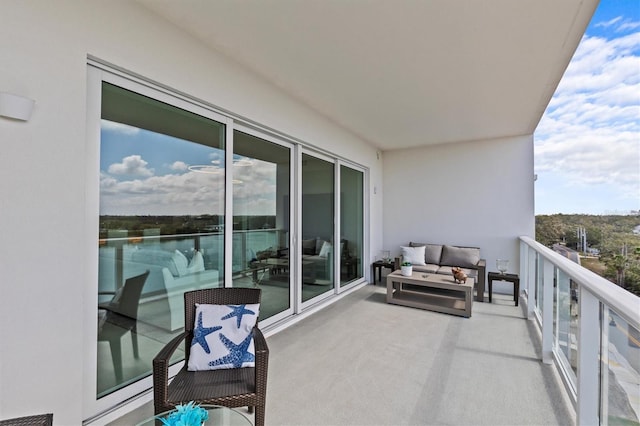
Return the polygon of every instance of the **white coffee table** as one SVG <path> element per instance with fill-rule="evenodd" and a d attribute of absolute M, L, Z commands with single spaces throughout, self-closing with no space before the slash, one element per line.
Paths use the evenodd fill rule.
<path fill-rule="evenodd" d="M 467 317 L 471 317 L 474 283 L 474 278 L 467 278 L 466 284 L 455 283 L 453 276 L 413 271 L 412 276 L 403 276 L 398 269 L 387 276 L 387 292 L 386 299 L 387 303 L 412 307 Z"/>

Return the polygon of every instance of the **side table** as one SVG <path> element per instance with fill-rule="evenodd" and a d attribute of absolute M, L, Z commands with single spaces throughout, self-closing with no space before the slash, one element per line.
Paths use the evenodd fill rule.
<path fill-rule="evenodd" d="M 514 298 L 515 306 L 518 306 L 519 302 L 519 294 L 520 282 L 518 274 L 509 274 L 507 273 L 503 274 L 496 272 L 489 272 L 487 276 L 488 280 L 489 302 L 492 303 L 492 285 L 493 281 L 501 281 L 510 282 L 514 284 Z"/>
<path fill-rule="evenodd" d="M 203 404 L 199 406 L 207 410 L 209 417 L 202 425 L 231 426 L 252 426 L 252 421 L 251 420 L 239 412 L 231 408 L 221 406 Z M 147 419 L 137 425 L 138 426 L 160 426 L 164 424 L 159 418 L 164 418 L 176 410 L 170 410 Z"/>
<path fill-rule="evenodd" d="M 381 281 L 382 269 L 383 268 L 387 268 L 393 271 L 395 266 L 393 261 L 389 262 L 390 261 L 379 260 L 372 263 L 373 281 L 374 286 L 376 283 L 376 269 L 378 272 L 378 281 Z"/>

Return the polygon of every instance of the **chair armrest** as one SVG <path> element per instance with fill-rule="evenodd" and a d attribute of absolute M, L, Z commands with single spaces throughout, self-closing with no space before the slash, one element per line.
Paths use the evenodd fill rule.
<path fill-rule="evenodd" d="M 486 268 L 486 259 L 480 259 L 477 264 L 478 267 L 481 268 Z"/>
<path fill-rule="evenodd" d="M 176 336 L 168 343 L 163 347 L 153 360 L 153 364 L 160 363 L 167 360 L 167 363 L 175 351 L 179 346 L 185 338 L 188 332 L 183 332 Z"/>
<path fill-rule="evenodd" d="M 254 333 L 254 345 L 256 356 L 260 353 L 261 354 L 265 354 L 268 356 L 269 351 L 267 343 L 265 338 L 261 330 L 256 326 L 253 331 Z"/>
<path fill-rule="evenodd" d="M 253 331 L 254 337 L 255 359 L 255 379 L 256 393 L 264 395 L 266 394 L 267 378 L 268 365 L 269 351 L 266 340 L 261 330 L 256 325 Z"/>
<path fill-rule="evenodd" d="M 183 342 L 188 332 L 182 332 L 163 347 L 153 360 L 153 381 L 154 397 L 155 413 L 162 412 L 168 398 L 168 376 L 169 362 L 174 352 Z"/>

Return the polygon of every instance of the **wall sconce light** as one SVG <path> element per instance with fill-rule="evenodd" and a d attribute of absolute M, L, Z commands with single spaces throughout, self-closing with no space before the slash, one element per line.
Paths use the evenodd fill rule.
<path fill-rule="evenodd" d="M 35 102 L 34 100 L 24 97 L 3 92 L 0 92 L 0 116 L 28 122 L 31 116 Z"/>

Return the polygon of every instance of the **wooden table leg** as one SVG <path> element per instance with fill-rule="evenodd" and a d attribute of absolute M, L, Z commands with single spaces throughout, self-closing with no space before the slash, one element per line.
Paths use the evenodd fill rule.
<path fill-rule="evenodd" d="M 489 301 L 491 304 L 492 300 L 492 286 L 493 280 L 492 278 L 488 278 L 488 285 Z"/>

